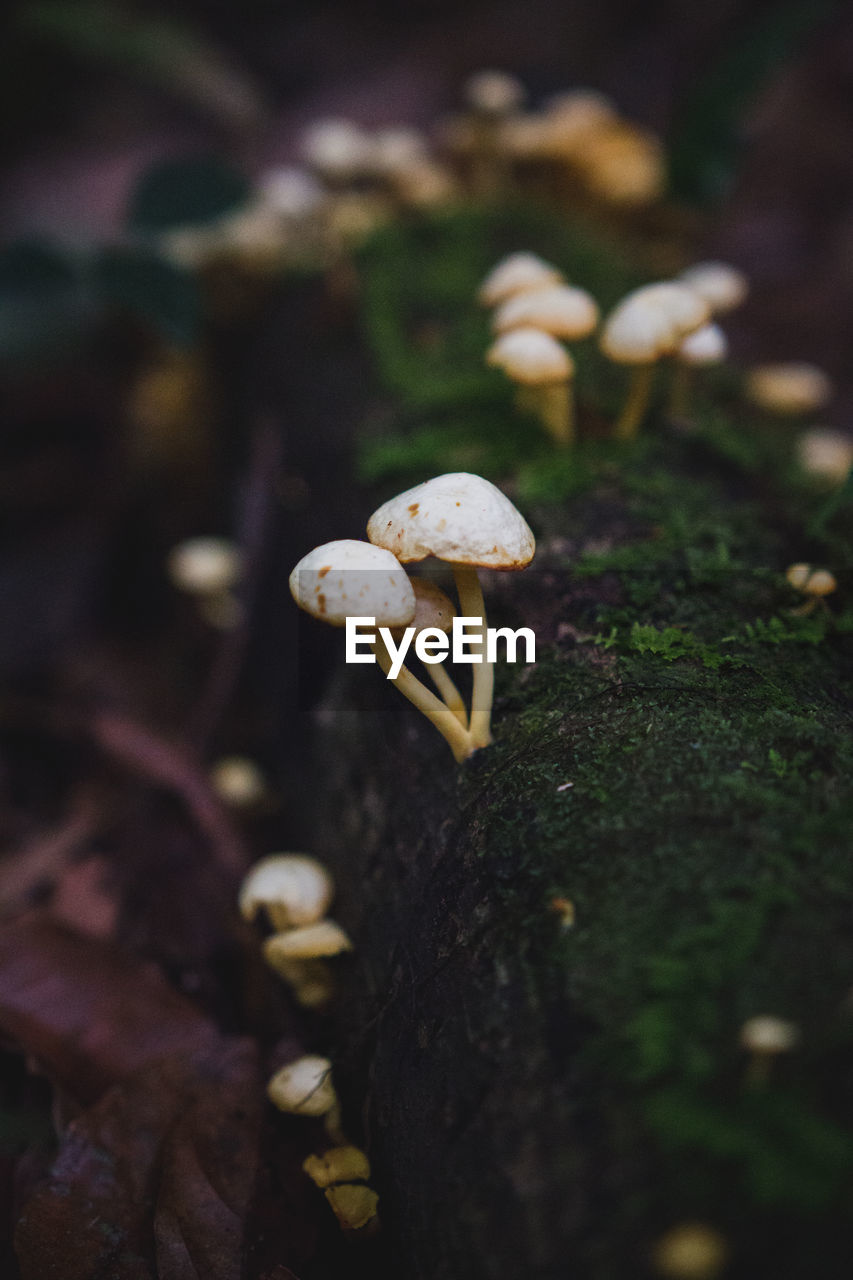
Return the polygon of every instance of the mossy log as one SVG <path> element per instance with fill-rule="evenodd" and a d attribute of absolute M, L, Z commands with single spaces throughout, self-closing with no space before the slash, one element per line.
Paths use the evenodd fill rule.
<path fill-rule="evenodd" d="M 853 683 L 849 601 L 801 618 L 782 574 L 788 561 L 830 549 L 804 533 L 801 518 L 765 475 L 747 474 L 707 439 L 671 434 L 658 422 L 658 441 L 605 468 L 582 498 L 529 512 L 541 546 L 533 569 L 486 581 L 497 622 L 535 627 L 538 662 L 499 670 L 494 744 L 456 767 L 446 746 L 373 669 L 343 667 L 318 716 L 315 737 L 315 846 L 339 880 L 338 914 L 356 943 L 335 1010 L 336 1078 L 345 1099 L 348 1135 L 368 1147 L 399 1274 L 430 1280 L 623 1278 L 658 1274 L 650 1260 L 656 1239 L 675 1224 L 699 1220 L 721 1233 L 731 1254 L 726 1276 L 842 1277 L 849 1269 L 853 1175 L 853 825 Z M 738 1036 L 746 1018 L 770 1013 L 796 1023 L 801 1039 L 757 1085 Z"/>

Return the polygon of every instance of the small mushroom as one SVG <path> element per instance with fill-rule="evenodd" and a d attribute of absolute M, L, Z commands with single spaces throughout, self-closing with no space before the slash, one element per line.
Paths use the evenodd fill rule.
<path fill-rule="evenodd" d="M 432 556 L 452 564 L 462 615 L 480 619 L 480 661 L 474 664 L 470 732 L 471 749 L 487 746 L 491 739 L 490 725 L 494 677 L 493 664 L 486 660 L 485 647 L 487 623 L 477 568 L 518 569 L 525 567 L 535 555 L 535 539 L 525 520 L 505 495 L 487 480 L 468 473 L 449 473 L 423 483 L 386 502 L 370 518 L 367 530 L 371 542 L 392 552 L 402 563 L 416 562 Z"/>
<path fill-rule="evenodd" d="M 323 1117 L 335 1112 L 338 1105 L 337 1095 L 332 1082 L 332 1065 L 329 1059 L 315 1055 L 305 1055 L 279 1070 L 268 1083 L 267 1092 L 269 1099 L 279 1110 L 291 1114 L 309 1117 Z"/>
<path fill-rule="evenodd" d="M 334 883 L 330 874 L 322 864 L 314 858 L 303 854 L 274 854 L 262 859 L 254 865 L 244 880 L 239 893 L 239 906 L 242 917 L 252 922 L 261 910 L 265 912 L 274 928 L 279 931 L 315 923 L 323 918 L 334 896 Z"/>
<path fill-rule="evenodd" d="M 504 126 L 520 108 L 525 96 L 524 86 L 516 77 L 500 70 L 481 70 L 470 76 L 464 87 L 464 96 L 471 113 L 467 122 L 470 132 L 468 145 L 473 163 L 472 183 L 477 194 L 488 196 L 494 195 L 506 185 L 506 155 L 502 136 Z"/>
<path fill-rule="evenodd" d="M 650 132 L 625 121 L 619 121 L 596 131 L 578 157 L 583 181 L 592 195 L 609 205 L 627 208 L 647 205 L 661 198 L 666 186 L 666 167 L 663 149 L 660 140 Z"/>
<path fill-rule="evenodd" d="M 672 354 L 683 339 L 706 322 L 710 314 L 708 305 L 685 285 L 668 281 L 645 286 L 627 295 L 607 318 L 600 339 L 601 350 L 610 359 L 633 367 L 634 371 L 627 401 L 614 430 L 618 439 L 634 439 L 647 410 L 652 384 L 655 363 L 664 356 Z"/>
<path fill-rule="evenodd" d="M 201 597 L 212 597 L 224 595 L 236 584 L 242 574 L 242 558 L 239 548 L 230 540 L 218 537 L 194 537 L 179 544 L 170 551 L 167 562 L 169 577 L 177 588 L 189 594 Z"/>
<path fill-rule="evenodd" d="M 297 605 L 316 618 L 342 628 L 349 617 L 373 617 L 377 628 L 410 627 L 416 608 L 414 590 L 406 574 L 395 557 L 380 546 L 356 540 L 340 540 L 317 547 L 300 560 L 290 575 L 290 591 Z M 399 691 L 430 720 L 449 744 L 457 761 L 465 759 L 473 749 L 469 734 L 450 709 L 402 664 L 395 678 L 391 676 L 393 664 L 385 644 L 377 633 L 376 658 L 381 668 Z"/>
<path fill-rule="evenodd" d="M 370 1164 L 367 1155 L 354 1145 L 330 1148 L 321 1155 L 311 1155 L 303 1163 L 303 1170 L 320 1189 L 340 1183 L 367 1181 L 370 1177 Z"/>
<path fill-rule="evenodd" d="M 681 340 L 675 351 L 675 368 L 670 395 L 670 412 L 673 417 L 682 418 L 687 416 L 689 405 L 691 379 L 694 369 L 714 366 L 722 362 L 727 355 L 728 345 L 723 331 L 715 323 L 706 323 Z"/>
<path fill-rule="evenodd" d="M 564 279 L 558 269 L 533 253 L 517 252 L 509 255 L 496 264 L 484 279 L 478 291 L 478 300 L 483 306 L 494 307 L 519 294 L 561 283 Z"/>
<path fill-rule="evenodd" d="M 275 969 L 279 960 L 301 960 L 327 958 L 352 950 L 352 943 L 343 929 L 330 919 L 317 922 L 274 934 L 265 940 L 263 949 L 266 960 Z"/>
<path fill-rule="evenodd" d="M 520 388 L 516 403 L 520 409 L 533 409 L 555 442 L 562 446 L 570 445 L 574 438 L 574 408 L 571 385 L 575 370 L 573 359 L 555 338 L 536 327 L 513 328 L 500 336 L 486 353 L 486 363 L 499 368 Z"/>
<path fill-rule="evenodd" d="M 749 283 L 745 274 L 730 265 L 717 261 L 708 261 L 695 264 L 680 273 L 679 280 L 687 285 L 708 303 L 712 316 L 725 314 L 739 307 L 747 298 L 749 291 Z"/>
<path fill-rule="evenodd" d="M 340 189 L 351 185 L 370 171 L 373 164 L 373 144 L 368 134 L 358 125 L 351 121 L 343 119 L 324 119 L 312 123 L 303 133 L 300 140 L 301 153 L 310 170 L 330 187 Z"/>
<path fill-rule="evenodd" d="M 747 1020 L 740 1029 L 739 1044 L 751 1055 L 746 1079 L 751 1085 L 766 1083 L 772 1064 L 779 1055 L 791 1052 L 800 1042 L 799 1028 L 795 1024 L 772 1015 L 757 1015 Z"/>
<path fill-rule="evenodd" d="M 802 469 L 817 480 L 834 487 L 845 482 L 853 467 L 853 439 L 839 431 L 828 428 L 814 428 L 800 435 L 796 445 L 797 458 Z"/>
<path fill-rule="evenodd" d="M 814 412 L 823 407 L 830 399 L 833 393 L 832 384 L 827 374 L 815 365 L 802 362 L 760 365 L 752 369 L 746 380 L 745 388 L 748 399 L 756 406 L 770 413 L 782 416 L 799 416 Z"/>
<path fill-rule="evenodd" d="M 652 1254 L 653 1266 L 658 1275 L 674 1280 L 713 1280 L 720 1275 L 728 1260 L 728 1246 L 721 1234 L 713 1228 L 703 1223 L 689 1222 L 672 1227 L 657 1241 Z"/>
<path fill-rule="evenodd" d="M 216 761 L 210 770 L 210 780 L 216 794 L 227 804 L 238 809 L 249 809 L 258 804 L 266 795 L 266 783 L 262 772 L 253 761 L 245 757 L 229 756 Z"/>
<path fill-rule="evenodd" d="M 456 610 L 451 600 L 436 584 L 425 578 L 409 577 L 415 596 L 415 614 L 410 625 L 415 628 L 415 640 L 423 631 L 436 630 L 446 633 L 452 629 L 453 620 L 456 616 Z M 468 728 L 468 715 L 463 698 L 447 671 L 443 661 L 426 663 L 426 669 L 443 700 L 464 728 Z M 401 630 L 395 629 L 394 640 L 400 639 Z"/>
<path fill-rule="evenodd" d="M 327 1188 L 324 1194 L 336 1216 L 341 1227 L 345 1230 L 357 1231 L 363 1229 L 377 1216 L 378 1194 L 369 1187 L 359 1184 L 343 1184 Z"/>
<path fill-rule="evenodd" d="M 804 563 L 790 565 L 786 572 L 786 578 L 790 585 L 807 597 L 803 605 L 792 611 L 796 616 L 809 616 L 820 603 L 825 608 L 825 597 L 835 592 L 837 588 L 837 581 L 833 574 L 826 570 L 814 570 L 811 565 Z"/>

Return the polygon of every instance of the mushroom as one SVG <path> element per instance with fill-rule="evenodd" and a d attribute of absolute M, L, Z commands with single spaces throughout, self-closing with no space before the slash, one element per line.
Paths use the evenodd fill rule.
<path fill-rule="evenodd" d="M 322 920 L 317 922 L 271 935 L 264 943 L 264 956 L 271 967 L 276 968 L 278 960 L 302 960 L 327 958 L 352 950 L 352 944 L 348 936 L 333 920 Z"/>
<path fill-rule="evenodd" d="M 473 162 L 472 180 L 475 191 L 481 195 L 492 196 L 506 184 L 506 169 L 502 135 L 504 125 L 522 105 L 525 95 L 524 85 L 514 76 L 498 70 L 482 70 L 470 76 L 464 87 L 464 96 L 470 109 L 468 146 Z"/>
<path fill-rule="evenodd" d="M 672 1227 L 657 1241 L 652 1254 L 654 1269 L 658 1274 L 671 1280 L 711 1280 L 720 1275 L 728 1259 L 728 1247 L 724 1238 L 713 1228 L 702 1223 L 690 1222 Z"/>
<path fill-rule="evenodd" d="M 803 362 L 757 365 L 747 376 L 745 388 L 748 399 L 756 406 L 768 412 L 782 416 L 801 416 L 820 409 L 829 401 L 833 392 L 832 384 L 827 374 L 817 366 Z"/>
<path fill-rule="evenodd" d="M 588 336 L 595 328 L 599 319 L 599 309 L 594 299 L 583 289 L 566 285 L 552 285 L 543 288 L 532 290 L 510 297 L 497 308 L 492 321 L 493 330 L 498 334 L 522 327 L 533 327 L 558 338 L 577 340 Z"/>
<path fill-rule="evenodd" d="M 291 1114 L 309 1117 L 319 1117 L 331 1115 L 337 1110 L 338 1102 L 332 1079 L 332 1065 L 329 1059 L 315 1055 L 306 1055 L 279 1070 L 270 1080 L 267 1087 L 267 1093 L 270 1100 L 279 1110 Z"/>
<path fill-rule="evenodd" d="M 829 428 L 814 428 L 800 435 L 796 447 L 799 464 L 805 472 L 830 486 L 840 485 L 846 480 L 853 466 L 853 440 L 842 432 Z"/>
<path fill-rule="evenodd" d="M 365 1227 L 377 1216 L 378 1194 L 369 1187 L 359 1184 L 343 1184 L 327 1188 L 324 1194 L 336 1216 L 341 1227 L 345 1230 L 357 1231 Z"/>
<path fill-rule="evenodd" d="M 633 439 L 646 412 L 651 391 L 655 363 L 664 356 L 673 353 L 681 340 L 707 322 L 710 312 L 707 304 L 685 285 L 670 280 L 642 287 L 628 294 L 611 313 L 604 326 L 600 340 L 601 350 L 613 361 L 635 367 L 628 398 L 615 428 L 617 439 Z"/>
<path fill-rule="evenodd" d="M 826 570 L 813 570 L 811 565 L 804 563 L 797 563 L 790 565 L 786 572 L 786 578 L 789 584 L 808 598 L 803 605 L 791 612 L 797 616 L 809 616 L 820 603 L 826 609 L 825 597 L 837 590 L 837 581 L 833 574 Z"/>
<path fill-rule="evenodd" d="M 675 369 L 670 394 L 670 412 L 673 417 L 686 417 L 688 412 L 691 378 L 692 372 L 697 368 L 708 367 L 721 363 L 727 355 L 728 345 L 724 332 L 715 323 L 706 323 L 681 340 L 675 351 Z"/>
<path fill-rule="evenodd" d="M 790 1052 L 799 1045 L 800 1035 L 799 1029 L 795 1024 L 772 1015 L 757 1015 L 747 1020 L 740 1029 L 739 1044 L 751 1054 L 746 1080 L 751 1084 L 762 1084 L 766 1082 L 771 1065 L 777 1056 Z"/>
<path fill-rule="evenodd" d="M 297 605 L 313 616 L 334 626 L 345 627 L 347 618 L 357 616 L 374 617 L 376 628 L 409 628 L 416 611 L 416 602 L 413 587 L 397 559 L 381 546 L 356 540 L 339 540 L 317 547 L 300 560 L 290 575 L 290 591 Z M 449 744 L 457 761 L 465 759 L 473 749 L 468 732 L 447 705 L 438 698 L 401 663 L 395 676 L 393 661 L 381 633 L 376 635 L 376 658 L 383 671 L 396 687 L 438 730 Z"/>
<path fill-rule="evenodd" d="M 560 284 L 564 278 L 558 269 L 533 253 L 527 252 L 517 252 L 509 255 L 496 264 L 484 279 L 478 291 L 478 300 L 483 306 L 493 307 L 518 294 L 552 285 Z"/>
<path fill-rule="evenodd" d="M 426 630 L 436 630 L 446 633 L 451 631 L 456 612 L 454 605 L 447 595 L 433 582 L 425 578 L 409 577 L 415 596 L 415 614 L 410 625 L 415 629 L 414 640 Z M 463 727 L 468 728 L 468 715 L 463 698 L 447 671 L 443 661 L 437 655 L 434 660 L 425 664 L 429 675 L 444 701 Z M 394 640 L 400 639 L 400 629 L 395 629 Z"/>
<path fill-rule="evenodd" d="M 314 122 L 303 133 L 300 140 L 300 147 L 304 160 L 311 170 L 330 187 L 341 188 L 350 185 L 370 171 L 373 163 L 373 144 L 368 134 L 354 122 L 342 119 L 325 119 Z"/>
<path fill-rule="evenodd" d="M 216 794 L 227 804 L 239 809 L 251 808 L 264 798 L 266 791 L 266 784 L 262 772 L 253 761 L 245 757 L 231 756 L 219 760 L 211 767 L 210 780 Z"/>
<path fill-rule="evenodd" d="M 595 131 L 578 155 L 582 179 L 592 195 L 610 205 L 627 207 L 646 205 L 662 197 L 666 182 L 666 166 L 661 142 L 655 135 L 625 121 L 616 121 Z"/>
<path fill-rule="evenodd" d="M 741 305 L 747 298 L 749 291 L 749 283 L 747 278 L 742 272 L 727 264 L 716 261 L 707 261 L 698 263 L 682 271 L 678 277 L 680 281 L 686 284 L 709 304 L 712 315 L 725 314 Z"/>
<path fill-rule="evenodd" d="M 570 445 L 574 438 L 574 406 L 570 387 L 575 371 L 574 361 L 567 351 L 550 335 L 537 328 L 526 327 L 511 330 L 501 335 L 486 353 L 486 363 L 499 368 L 520 387 L 516 402 L 520 409 L 531 409 L 535 411 L 555 442 L 561 445 Z"/>
<path fill-rule="evenodd" d="M 340 1183 L 367 1181 L 370 1177 L 370 1164 L 367 1155 L 357 1147 L 349 1145 L 329 1149 L 321 1155 L 311 1155 L 303 1162 L 302 1169 L 320 1189 Z"/>
<path fill-rule="evenodd" d="M 221 537 L 194 537 L 179 544 L 170 551 L 167 561 L 168 574 L 173 584 L 179 589 L 189 594 L 207 598 L 225 595 L 238 581 L 242 572 L 242 559 L 240 551 L 234 542 Z"/>
<path fill-rule="evenodd" d="M 474 663 L 470 731 L 471 749 L 487 746 L 491 739 L 490 724 L 493 695 L 493 664 L 485 659 L 486 613 L 477 568 L 520 569 L 529 564 L 535 553 L 535 541 L 529 526 L 507 497 L 489 481 L 467 473 L 448 473 L 421 484 L 386 502 L 370 518 L 367 529 L 371 542 L 392 552 L 403 564 L 422 560 L 431 555 L 452 564 L 462 615 L 479 619 L 479 661 Z"/>
<path fill-rule="evenodd" d="M 244 880 L 239 892 L 239 908 L 244 920 L 253 921 L 261 910 L 265 912 L 274 928 L 279 931 L 312 924 L 322 919 L 331 903 L 334 893 L 334 883 L 330 874 L 318 860 L 306 854 L 273 854 L 262 859 L 253 866 Z"/>

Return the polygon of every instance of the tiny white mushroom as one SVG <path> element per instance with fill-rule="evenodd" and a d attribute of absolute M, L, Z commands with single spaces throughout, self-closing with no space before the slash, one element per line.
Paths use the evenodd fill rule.
<path fill-rule="evenodd" d="M 655 363 L 672 351 L 677 341 L 672 322 L 664 312 L 652 302 L 632 294 L 625 298 L 610 314 L 606 320 L 600 338 L 601 351 L 613 362 L 630 366 L 633 372 L 626 401 L 615 427 L 616 438 L 627 440 L 635 438 L 648 407 L 652 386 Z"/>
<path fill-rule="evenodd" d="M 373 162 L 373 148 L 371 139 L 361 127 L 349 120 L 337 119 L 327 119 L 314 122 L 303 133 L 300 142 L 303 158 L 312 171 L 330 186 L 344 186 L 354 181 L 370 170 Z"/>
<path fill-rule="evenodd" d="M 276 968 L 278 960 L 301 960 L 327 958 L 352 950 L 352 943 L 343 929 L 330 919 L 316 922 L 271 935 L 264 943 L 264 955 L 271 967 Z"/>
<path fill-rule="evenodd" d="M 484 279 L 478 291 L 478 301 L 484 306 L 493 307 L 518 294 L 563 282 L 563 276 L 558 269 L 533 253 L 517 252 L 509 255 L 496 264 Z"/>
<path fill-rule="evenodd" d="M 793 1051 L 800 1043 L 800 1031 L 796 1024 L 772 1015 L 757 1015 L 747 1020 L 740 1029 L 739 1038 L 740 1044 L 751 1055 L 747 1077 L 750 1084 L 763 1084 L 767 1080 L 771 1065 L 778 1056 Z"/>
<path fill-rule="evenodd" d="M 218 537 L 194 537 L 175 546 L 169 553 L 167 564 L 169 576 L 174 585 L 186 593 L 199 596 L 214 596 L 224 594 L 238 582 L 242 571 L 242 560 L 239 548 L 230 540 Z"/>
<path fill-rule="evenodd" d="M 323 1117 L 337 1110 L 337 1097 L 332 1080 L 332 1065 L 329 1059 L 316 1055 L 306 1055 L 277 1071 L 266 1086 L 269 1099 L 278 1109 L 286 1113 L 310 1117 Z"/>
<path fill-rule="evenodd" d="M 839 431 L 828 428 L 814 428 L 800 435 L 796 447 L 799 464 L 804 471 L 831 486 L 840 485 L 847 479 L 853 467 L 853 439 Z"/>
<path fill-rule="evenodd" d="M 486 364 L 501 368 L 508 377 L 518 385 L 521 393 L 517 399 L 518 408 L 533 408 L 555 442 L 563 446 L 571 444 L 574 438 L 574 408 L 571 385 L 575 370 L 573 359 L 555 338 L 539 329 L 530 326 L 511 329 L 501 335 L 486 353 Z"/>
<path fill-rule="evenodd" d="M 823 407 L 831 398 L 833 391 L 831 380 L 823 370 L 814 365 L 803 362 L 792 362 L 757 366 L 751 370 L 746 379 L 745 387 L 747 396 L 752 403 L 768 412 L 782 416 L 799 416 L 813 412 Z"/>
<path fill-rule="evenodd" d="M 725 314 L 737 308 L 746 300 L 749 290 L 749 282 L 744 273 L 726 263 L 715 261 L 696 263 L 680 273 L 679 279 L 706 300 L 710 307 L 713 315 Z"/>
<path fill-rule="evenodd" d="M 272 854 L 262 859 L 252 867 L 242 884 L 239 894 L 239 909 L 246 920 L 253 921 L 260 911 L 264 910 L 274 928 L 280 930 L 311 924 L 323 918 L 334 896 L 334 883 L 329 871 L 317 860 L 306 854 Z"/>
<path fill-rule="evenodd" d="M 675 351 L 675 368 L 670 397 L 670 411 L 673 417 L 686 417 L 688 410 L 692 370 L 718 365 L 726 358 L 728 347 L 725 335 L 718 325 L 707 322 L 681 340 Z"/>
<path fill-rule="evenodd" d="M 216 761 L 210 771 L 210 779 L 214 790 L 225 803 L 236 808 L 251 808 L 264 798 L 266 791 L 265 779 L 259 767 L 250 759 L 237 756 L 228 756 Z"/>

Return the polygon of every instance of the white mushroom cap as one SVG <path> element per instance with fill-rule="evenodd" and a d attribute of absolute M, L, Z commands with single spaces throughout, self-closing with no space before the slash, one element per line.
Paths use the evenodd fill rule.
<path fill-rule="evenodd" d="M 314 1117 L 322 1116 L 333 1110 L 337 1104 L 337 1098 L 331 1077 L 332 1065 L 329 1059 L 314 1055 L 306 1055 L 278 1071 L 268 1083 L 267 1092 L 270 1099 L 279 1110 L 293 1114 Z"/>
<path fill-rule="evenodd" d="M 826 373 L 816 366 L 803 362 L 793 362 L 757 366 L 751 371 L 746 381 L 746 389 L 749 399 L 759 407 L 774 413 L 795 415 L 814 411 L 820 408 L 831 398 L 833 390 L 831 381 Z"/>
<path fill-rule="evenodd" d="M 217 537 L 196 537 L 180 543 L 170 551 L 167 563 L 168 573 L 174 585 L 185 592 L 197 595 L 221 594 L 234 586 L 241 576 L 242 567 L 240 550 L 231 540 Z"/>
<path fill-rule="evenodd" d="M 262 859 L 252 867 L 242 884 L 239 894 L 239 906 L 242 916 L 248 921 L 254 920 L 260 910 L 264 909 L 274 927 L 279 930 L 311 924 L 323 918 L 331 902 L 334 892 L 334 881 L 326 868 L 315 858 L 302 854 L 274 854 Z"/>
<path fill-rule="evenodd" d="M 210 771 L 210 779 L 214 790 L 223 801 L 238 808 L 247 807 L 255 804 L 265 796 L 266 786 L 264 776 L 255 762 L 245 757 L 229 756 L 216 761 Z"/>
<path fill-rule="evenodd" d="M 817 570 L 810 574 L 803 588 L 804 592 L 810 596 L 821 597 L 831 594 L 837 589 L 837 581 L 833 574 L 827 570 Z"/>
<path fill-rule="evenodd" d="M 274 934 L 265 940 L 263 948 L 265 957 L 273 968 L 277 968 L 279 960 L 314 959 L 333 956 L 352 950 L 352 943 L 343 929 L 330 919 L 321 921 Z"/>
<path fill-rule="evenodd" d="M 736 308 L 744 302 L 749 292 L 749 282 L 744 273 L 726 263 L 715 261 L 697 263 L 681 272 L 679 278 L 709 303 L 712 314 L 723 314 Z"/>
<path fill-rule="evenodd" d="M 479 113 L 498 116 L 507 115 L 521 106 L 526 95 L 524 85 L 516 76 L 502 71 L 489 69 L 480 71 L 469 77 L 464 86 L 464 96 L 469 106 Z"/>
<path fill-rule="evenodd" d="M 715 323 L 708 323 L 695 330 L 680 342 L 676 353 L 679 360 L 686 364 L 696 366 L 706 366 L 720 363 L 725 359 L 728 351 L 728 344 L 724 333 Z"/>
<path fill-rule="evenodd" d="M 415 129 L 401 126 L 378 131 L 373 138 L 373 163 L 378 173 L 394 175 L 411 169 L 424 163 L 429 157 L 429 149 L 424 134 Z"/>
<path fill-rule="evenodd" d="M 297 563 L 289 578 L 291 594 L 299 607 L 334 626 L 344 626 L 349 616 L 375 617 L 377 626 L 406 626 L 415 613 L 414 593 L 405 571 L 389 552 L 368 542 L 345 539 L 324 544 L 310 552 Z"/>
<path fill-rule="evenodd" d="M 686 285 L 675 281 L 665 281 L 645 286 L 635 291 L 632 297 L 639 298 L 660 308 L 672 322 L 679 338 L 684 337 L 709 321 L 710 309 L 708 303 Z"/>
<path fill-rule="evenodd" d="M 802 434 L 797 442 L 797 454 L 800 465 L 804 471 L 833 483 L 840 484 L 845 480 L 853 467 L 853 439 L 838 431 L 828 428 L 815 428 Z"/>
<path fill-rule="evenodd" d="M 297 167 L 279 167 L 267 171 L 261 175 L 259 182 L 259 193 L 263 202 L 277 214 L 285 220 L 306 218 L 317 212 L 325 199 L 323 188 L 311 174 Z"/>
<path fill-rule="evenodd" d="M 352 180 L 371 168 L 373 160 L 373 150 L 371 138 L 356 123 L 346 120 L 329 119 L 315 122 L 306 129 L 300 140 L 301 152 L 307 164 L 324 179 L 334 182 L 344 182 Z"/>
<path fill-rule="evenodd" d="M 507 497 L 486 479 L 467 473 L 448 473 L 416 486 L 382 505 L 369 519 L 368 534 L 372 541 L 394 553 L 404 563 L 421 560 L 431 555 L 455 564 L 504 569 L 523 568 L 535 554 L 535 540 L 529 526 Z"/>
<path fill-rule="evenodd" d="M 673 350 L 678 340 L 671 320 L 660 307 L 635 294 L 631 294 L 620 302 L 606 320 L 600 338 L 600 348 L 606 356 L 617 363 L 632 364 L 652 363 Z"/>
<path fill-rule="evenodd" d="M 747 1020 L 740 1029 L 740 1045 L 753 1053 L 773 1054 L 792 1051 L 800 1041 L 799 1028 L 793 1023 L 771 1015 L 758 1015 Z"/>
<path fill-rule="evenodd" d="M 536 255 L 528 252 L 516 252 L 504 258 L 491 270 L 482 283 L 478 292 L 478 300 L 485 306 L 495 306 L 516 294 L 562 282 L 563 277 L 559 270 Z"/>
<path fill-rule="evenodd" d="M 486 361 L 489 365 L 501 368 L 512 380 L 528 385 L 543 385 L 566 381 L 574 375 L 574 363 L 570 355 L 551 335 L 533 327 L 512 328 L 500 336 L 486 353 Z"/>
<path fill-rule="evenodd" d="M 528 326 L 539 329 L 556 337 L 578 339 L 588 336 L 596 327 L 599 317 L 599 308 L 590 294 L 580 288 L 564 285 L 556 285 L 523 293 L 507 299 L 498 309 L 493 318 L 493 328 L 497 333 Z"/>
<path fill-rule="evenodd" d="M 786 572 L 786 579 L 791 586 L 798 590 L 804 589 L 812 571 L 812 566 L 807 563 L 799 562 L 789 566 Z"/>

